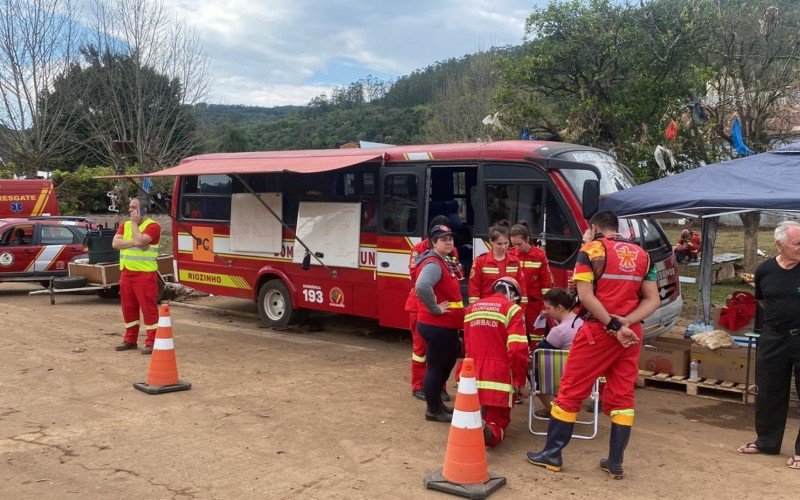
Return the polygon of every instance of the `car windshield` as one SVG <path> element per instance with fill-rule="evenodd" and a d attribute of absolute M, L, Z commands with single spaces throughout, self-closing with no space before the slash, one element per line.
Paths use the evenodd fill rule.
<path fill-rule="evenodd" d="M 639 244 L 646 250 L 658 250 L 669 245 L 659 226 L 653 221 L 647 218 L 619 218 L 619 234 L 624 237 Z"/>

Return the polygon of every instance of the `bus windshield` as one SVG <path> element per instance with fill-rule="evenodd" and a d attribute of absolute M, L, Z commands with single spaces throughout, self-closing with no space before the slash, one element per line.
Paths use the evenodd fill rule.
<path fill-rule="evenodd" d="M 600 186 L 600 192 L 601 196 L 610 194 L 634 186 L 634 181 L 630 175 L 610 154 L 598 151 L 571 151 L 560 154 L 559 158 L 571 161 L 585 163 L 597 167 L 601 173 Z M 569 184 L 578 199 L 582 198 L 584 180 L 595 179 L 595 173 L 585 170 L 562 169 L 561 173 Z"/>
<path fill-rule="evenodd" d="M 601 174 L 600 187 L 600 194 L 603 196 L 632 187 L 635 183 L 628 170 L 617 163 L 613 156 L 604 152 L 588 151 L 573 151 L 562 153 L 559 157 L 567 160 L 589 164 L 598 168 Z M 647 250 L 663 249 L 669 246 L 666 238 L 656 223 L 648 218 L 634 219 L 620 218 L 620 234 L 625 237 L 640 244 Z M 595 174 L 589 171 L 581 170 L 562 169 L 560 171 L 580 201 L 582 197 L 584 180 L 595 179 Z"/>

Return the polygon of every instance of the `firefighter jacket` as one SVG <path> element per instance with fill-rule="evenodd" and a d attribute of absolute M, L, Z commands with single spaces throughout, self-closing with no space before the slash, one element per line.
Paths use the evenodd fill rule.
<path fill-rule="evenodd" d="M 418 306 L 415 289 L 417 273 L 418 273 L 417 259 L 430 249 L 429 239 L 423 239 L 419 243 L 415 244 L 410 255 L 409 262 L 409 277 L 411 281 L 411 288 L 404 309 L 407 312 L 416 312 Z M 448 258 L 452 263 L 458 263 L 458 254 L 456 249 L 454 248 Z"/>
<path fill-rule="evenodd" d="M 474 260 L 471 270 L 468 288 L 469 303 L 472 303 L 481 298 L 488 297 L 494 294 L 492 286 L 497 279 L 508 276 L 516 279 L 520 285 L 522 296 L 522 304 L 527 303 L 527 294 L 526 283 L 522 265 L 518 257 L 510 252 L 507 253 L 505 259 L 496 262 L 491 251 L 480 256 Z"/>
<path fill-rule="evenodd" d="M 158 256 L 158 246 L 157 242 L 151 242 L 147 249 L 143 250 L 133 247 L 120 250 L 120 257 L 119 266 L 120 270 L 125 270 L 137 272 L 154 272 L 158 270 L 157 258 Z M 127 240 L 132 239 L 132 234 L 131 221 L 125 221 L 123 228 L 123 238 Z M 138 225 L 140 232 L 144 232 L 152 224 L 158 224 L 150 218 L 147 218 Z"/>
<path fill-rule="evenodd" d="M 525 276 L 525 283 L 528 301 L 531 306 L 536 306 L 540 311 L 543 306 L 542 301 L 542 297 L 553 285 L 553 278 L 549 268 L 546 253 L 540 248 L 531 245 L 530 251 L 523 253 L 515 248 L 508 251 L 519 259 Z M 536 318 L 528 318 L 533 321 Z"/>
<path fill-rule="evenodd" d="M 641 247 L 618 235 L 596 239 L 588 243 L 582 247 L 578 255 L 573 280 L 594 284 L 594 293 L 609 314 L 624 316 L 633 311 L 640 303 L 640 288 L 644 280 L 656 280 L 655 269 L 651 267 L 649 255 Z"/>
<path fill-rule="evenodd" d="M 419 271 L 432 261 L 441 267 L 442 277 L 433 287 L 436 303 L 449 302 L 450 309 L 443 314 L 432 314 L 425 305 L 417 298 L 418 322 L 423 324 L 460 330 L 463 326 L 464 310 L 460 281 L 460 270 L 457 264 L 442 258 L 431 250 L 418 257 L 417 266 Z"/>
<path fill-rule="evenodd" d="M 529 352 L 528 340 L 525 333 L 524 314 L 521 307 L 511 302 L 502 293 L 496 293 L 469 305 L 466 311 L 464 323 L 466 357 L 474 358 L 480 405 L 504 407 L 512 407 L 514 388 L 525 386 L 528 368 Z"/>

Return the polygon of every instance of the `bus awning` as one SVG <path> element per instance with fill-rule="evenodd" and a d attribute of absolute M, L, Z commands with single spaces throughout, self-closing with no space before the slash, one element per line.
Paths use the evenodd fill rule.
<path fill-rule="evenodd" d="M 282 172 L 305 173 L 315 173 L 335 170 L 382 158 L 382 154 L 374 151 L 353 154 L 346 150 L 335 150 L 319 156 L 286 152 L 280 155 L 264 153 L 212 154 L 189 157 L 176 166 L 147 174 L 116 175 L 97 177 L 107 179 L 122 178 L 165 177 L 191 175 L 226 175 Z M 344 154 L 330 154 L 339 152 Z"/>

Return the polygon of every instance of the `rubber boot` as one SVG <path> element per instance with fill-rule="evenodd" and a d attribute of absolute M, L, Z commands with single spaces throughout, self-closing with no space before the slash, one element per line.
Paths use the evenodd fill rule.
<path fill-rule="evenodd" d="M 609 446 L 609 458 L 600 460 L 600 467 L 607 472 L 614 479 L 623 479 L 623 469 L 622 465 L 624 452 L 627 446 L 631 432 L 631 426 L 612 423 L 611 428 Z"/>
<path fill-rule="evenodd" d="M 529 452 L 526 455 L 528 461 L 532 464 L 543 467 L 554 472 L 558 472 L 562 469 L 563 461 L 561 455 L 561 451 L 570 441 L 574 426 L 574 423 L 562 421 L 552 416 L 550 419 L 545 447 L 542 451 L 537 453 Z"/>

